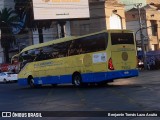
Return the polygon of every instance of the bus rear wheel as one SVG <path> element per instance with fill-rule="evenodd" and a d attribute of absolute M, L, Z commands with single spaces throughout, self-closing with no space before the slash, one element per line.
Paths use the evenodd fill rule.
<path fill-rule="evenodd" d="M 82 84 L 82 79 L 80 74 L 77 73 L 73 75 L 72 80 L 73 84 L 77 87 L 81 86 Z"/>

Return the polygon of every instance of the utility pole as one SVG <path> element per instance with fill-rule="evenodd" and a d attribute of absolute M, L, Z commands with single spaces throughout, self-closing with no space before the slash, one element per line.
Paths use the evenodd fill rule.
<path fill-rule="evenodd" d="M 140 35 L 141 41 L 141 46 L 143 57 L 144 69 L 147 69 L 146 54 L 144 42 L 143 33 L 142 31 L 143 29 L 142 23 L 141 14 L 140 8 L 142 5 L 142 3 L 135 4 L 136 8 L 137 6 L 139 19 Z"/>

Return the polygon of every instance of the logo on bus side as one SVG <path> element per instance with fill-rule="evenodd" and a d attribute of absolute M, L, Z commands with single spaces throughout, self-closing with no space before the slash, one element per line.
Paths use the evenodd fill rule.
<path fill-rule="evenodd" d="M 125 62 L 126 61 L 128 60 L 128 53 L 126 52 L 122 52 L 122 58 Z"/>

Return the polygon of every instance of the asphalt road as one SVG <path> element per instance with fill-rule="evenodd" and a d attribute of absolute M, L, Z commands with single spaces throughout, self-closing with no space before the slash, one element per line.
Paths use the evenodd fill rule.
<path fill-rule="evenodd" d="M 160 111 L 160 71 L 141 71 L 139 77 L 130 78 L 126 79 L 120 79 L 115 81 L 104 87 L 92 86 L 80 88 L 76 88 L 71 85 L 60 85 L 55 87 L 49 86 L 50 85 L 35 89 L 32 89 L 28 87 L 20 86 L 16 83 L 4 84 L 0 84 L 0 111 L 59 111 L 59 115 L 61 111 Z M 94 119 L 98 120 L 105 119 L 115 119 L 114 117 L 108 118 L 110 117 L 85 117 L 81 116 L 81 117 L 67 117 L 39 118 L 33 118 L 36 119 L 54 120 L 53 119 L 77 120 L 81 119 L 82 120 Z M 147 120 L 154 119 L 152 120 L 160 119 L 156 117 L 144 117 L 146 118 L 140 117 L 119 117 L 118 120 L 123 119 L 127 120 L 130 119 L 137 120 L 141 119 Z M 11 118 L 17 120 L 18 118 Z M 23 118 L 24 120 L 28 118 Z M 22 120 L 22 118 L 18 119 Z"/>

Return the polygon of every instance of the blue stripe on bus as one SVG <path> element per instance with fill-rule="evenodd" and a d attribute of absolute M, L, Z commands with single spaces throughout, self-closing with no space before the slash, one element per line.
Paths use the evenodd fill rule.
<path fill-rule="evenodd" d="M 98 82 L 109 81 L 121 78 L 126 78 L 131 77 L 138 76 L 138 74 L 139 74 L 137 69 L 132 69 L 134 70 L 125 70 L 117 71 L 103 72 L 93 73 L 89 73 L 81 74 L 82 78 L 82 81 L 88 83 L 94 82 Z M 72 75 L 64 75 L 62 76 L 52 76 L 42 77 L 38 77 L 34 78 L 34 83 L 37 84 L 59 84 L 68 83 L 72 83 Z M 18 82 L 20 85 L 28 85 L 27 79 L 23 78 L 24 79 L 19 79 Z"/>

